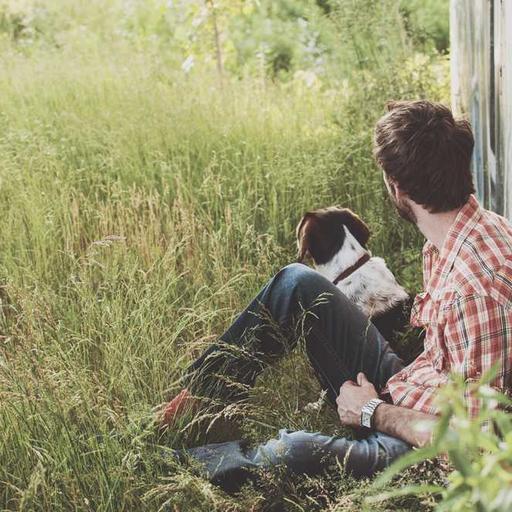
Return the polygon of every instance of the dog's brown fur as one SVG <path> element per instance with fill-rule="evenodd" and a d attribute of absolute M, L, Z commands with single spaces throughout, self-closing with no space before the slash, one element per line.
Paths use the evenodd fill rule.
<path fill-rule="evenodd" d="M 360 217 L 349 209 L 338 207 L 329 207 L 307 212 L 303 217 L 296 228 L 296 232 L 298 243 L 298 261 L 302 263 L 308 254 L 317 265 L 327 263 L 341 247 L 343 240 L 338 236 L 333 237 L 333 233 L 339 232 L 339 227 L 345 225 L 350 232 L 363 247 L 365 248 L 370 236 L 370 231 L 368 226 L 364 223 Z"/>

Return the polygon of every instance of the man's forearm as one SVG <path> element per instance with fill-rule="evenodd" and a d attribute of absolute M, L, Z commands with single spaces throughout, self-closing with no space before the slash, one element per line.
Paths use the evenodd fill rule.
<path fill-rule="evenodd" d="M 385 403 L 377 407 L 374 416 L 374 426 L 376 430 L 401 439 L 416 447 L 422 447 L 430 442 L 434 424 L 437 418 L 435 415 L 431 415 L 418 411 Z M 426 424 L 427 428 L 418 429 L 417 426 L 420 422 Z"/>

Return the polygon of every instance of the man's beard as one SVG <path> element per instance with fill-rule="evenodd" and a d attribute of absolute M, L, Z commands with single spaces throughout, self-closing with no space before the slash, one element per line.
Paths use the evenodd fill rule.
<path fill-rule="evenodd" d="M 409 222 L 417 225 L 417 218 L 411 206 L 406 200 L 402 199 L 398 200 L 391 196 L 391 200 L 396 210 L 400 217 Z"/>

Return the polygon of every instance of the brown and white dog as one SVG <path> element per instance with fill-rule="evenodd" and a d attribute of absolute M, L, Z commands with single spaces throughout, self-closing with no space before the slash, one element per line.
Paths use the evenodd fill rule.
<path fill-rule="evenodd" d="M 370 236 L 370 230 L 360 217 L 349 209 L 337 207 L 329 207 L 308 212 L 303 216 L 296 229 L 299 262 L 303 262 L 308 255 L 312 258 L 316 270 L 332 282 L 354 303 L 368 316 L 387 340 L 392 342 L 396 332 L 404 330 L 407 324 L 411 300 L 408 294 L 388 268 L 383 258 L 372 256 L 366 245 Z"/>

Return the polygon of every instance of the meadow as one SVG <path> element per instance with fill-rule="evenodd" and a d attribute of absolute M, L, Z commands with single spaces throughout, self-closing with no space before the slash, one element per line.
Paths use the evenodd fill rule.
<path fill-rule="evenodd" d="M 273 510 L 431 510 L 436 503 L 432 496 L 365 504 L 370 483 L 352 481 L 340 472 L 335 479 L 301 479 L 281 484 L 269 477 L 264 489 L 248 488 L 239 496 L 228 496 L 185 469 L 163 467 L 159 459 L 166 447 L 188 446 L 242 435 L 254 440 L 273 436 L 280 427 L 340 431 L 333 411 L 306 413 L 303 406 L 319 397 L 319 389 L 299 353 L 262 377 L 248 407 L 158 435 L 151 424 L 152 408 L 178 389 L 181 372 L 204 345 L 218 337 L 271 274 L 296 258 L 294 227 L 306 209 L 336 204 L 351 207 L 372 226 L 371 251 L 385 257 L 401 282 L 414 292 L 421 285 L 420 236 L 394 214 L 372 155 L 372 129 L 389 99 L 424 98 L 449 102 L 448 57 L 427 41 L 412 37 L 398 2 L 338 2 L 322 23 L 328 24 L 333 47 L 322 74 L 295 66 L 273 75 L 261 58 L 246 68 L 229 67 L 228 53 L 220 76 L 208 45 L 191 70 L 186 69 L 153 11 L 124 13 L 121 2 L 0 2 L 0 246 L 0 509 L 46 511 L 73 510 L 107 511 L 128 510 L 218 511 Z M 404 474 L 391 485 L 443 478 L 429 465 Z M 233 5 L 227 2 L 226 15 L 236 18 Z M 162 10 L 163 2 L 146 2 Z"/>

